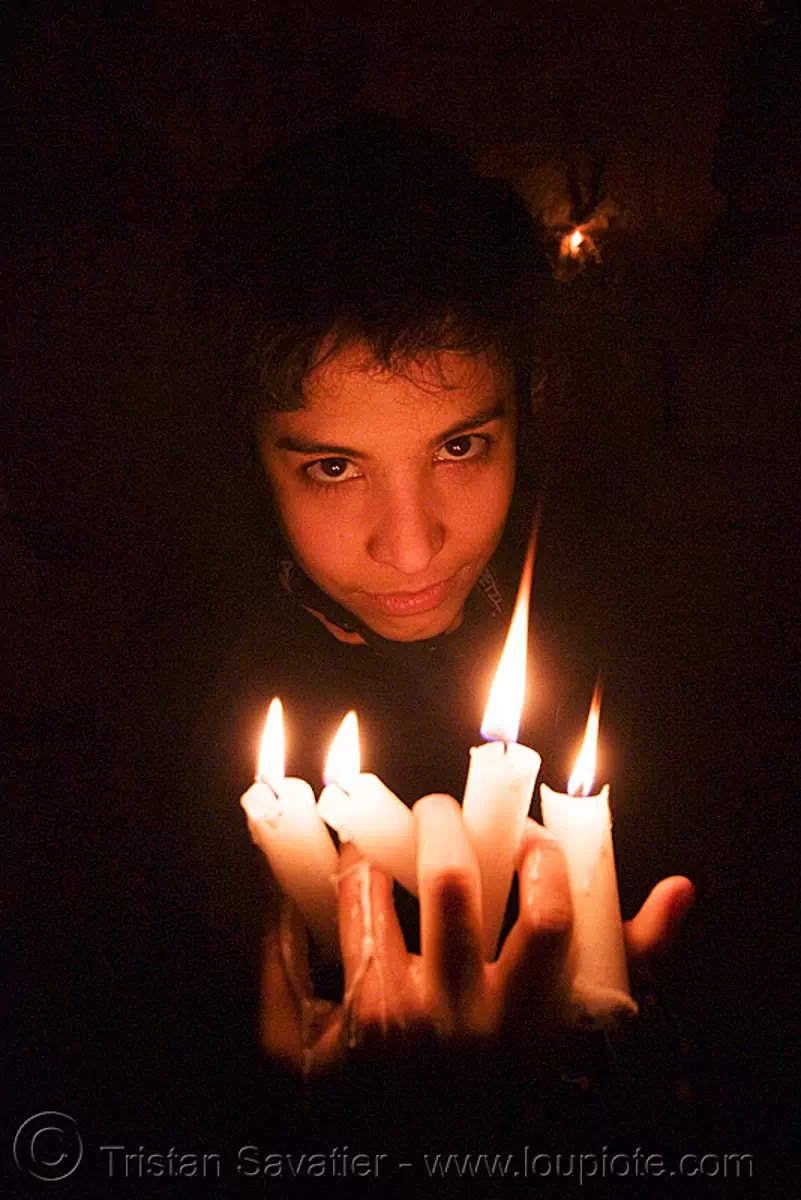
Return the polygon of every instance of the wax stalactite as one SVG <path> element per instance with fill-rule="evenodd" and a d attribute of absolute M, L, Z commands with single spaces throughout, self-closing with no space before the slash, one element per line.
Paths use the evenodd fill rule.
<path fill-rule="evenodd" d="M 334 962 L 339 956 L 338 917 L 336 891 L 336 881 L 339 870 L 339 856 L 330 835 L 318 813 L 313 791 L 305 780 L 285 777 L 283 716 L 280 702 L 276 699 L 270 705 L 264 731 L 255 782 L 241 798 L 241 804 L 247 816 L 251 837 L 267 857 L 272 871 L 283 891 L 297 906 L 322 954 Z"/>
<path fill-rule="evenodd" d="M 495 957 L 521 839 L 541 759 L 535 751 L 517 743 L 526 679 L 528 622 L 534 547 L 533 537 L 525 561 L 514 612 L 500 662 L 494 678 L 481 730 L 489 744 L 471 749 L 469 771 L 463 801 L 464 821 L 478 860 L 481 876 L 484 957 L 489 962 Z"/>
<path fill-rule="evenodd" d="M 583 744 L 565 794 L 540 785 L 543 823 L 559 839 L 566 858 L 573 906 L 573 928 L 567 961 L 573 1017 L 577 1022 L 599 1028 L 612 1026 L 622 1019 L 636 1014 L 637 1006 L 631 998 L 614 858 L 608 784 L 597 793 L 591 794 L 595 769 L 600 709 L 600 688 L 596 687 Z"/>
<path fill-rule="evenodd" d="M 350 711 L 343 720 L 331 746 L 324 769 L 325 787 L 318 801 L 318 811 L 325 822 L 336 830 L 342 841 L 351 841 L 372 864 L 388 873 L 412 894 L 417 894 L 417 846 L 416 825 L 411 811 L 375 774 L 361 772 L 361 756 L 357 715 Z"/>

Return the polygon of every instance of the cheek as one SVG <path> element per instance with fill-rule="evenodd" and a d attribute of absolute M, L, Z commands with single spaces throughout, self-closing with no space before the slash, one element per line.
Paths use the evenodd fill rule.
<path fill-rule="evenodd" d="M 484 547 L 496 540 L 505 521 L 511 500 L 514 483 L 514 468 L 512 463 L 504 464 L 487 476 L 470 481 L 452 498 L 450 527 L 464 543 Z"/>
<path fill-rule="evenodd" d="M 354 541 L 353 524 L 333 503 L 321 503 L 319 498 L 310 496 L 300 492 L 289 494 L 283 493 L 278 503 L 285 532 L 299 560 L 317 575 L 336 576 L 348 562 L 354 553 Z"/>

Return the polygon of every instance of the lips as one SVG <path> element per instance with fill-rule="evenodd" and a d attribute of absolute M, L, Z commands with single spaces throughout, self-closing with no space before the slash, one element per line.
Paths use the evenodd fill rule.
<path fill-rule="evenodd" d="M 418 591 L 407 592 L 368 594 L 367 598 L 371 607 L 385 615 L 394 616 L 416 615 L 436 608 L 444 601 L 450 592 L 454 576 Z"/>

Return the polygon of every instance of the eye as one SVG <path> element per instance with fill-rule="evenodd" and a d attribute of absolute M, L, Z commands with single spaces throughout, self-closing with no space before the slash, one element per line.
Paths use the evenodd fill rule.
<path fill-rule="evenodd" d="M 467 434 L 451 439 L 444 444 L 437 455 L 437 461 L 443 462 L 471 460 L 485 457 L 488 453 L 493 440 L 488 435 Z"/>
<path fill-rule="evenodd" d="M 353 463 L 348 458 L 334 457 L 329 457 L 306 464 L 303 468 L 304 473 L 308 479 L 317 484 L 324 485 L 335 484 L 359 477 L 359 473 Z"/>

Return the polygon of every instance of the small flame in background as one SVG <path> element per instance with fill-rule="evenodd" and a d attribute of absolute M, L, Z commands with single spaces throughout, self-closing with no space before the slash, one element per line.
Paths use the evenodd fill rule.
<path fill-rule="evenodd" d="M 600 262 L 601 257 L 599 247 L 590 234 L 594 227 L 605 228 L 608 222 L 601 223 L 596 220 L 575 228 L 561 237 L 559 248 L 559 260 L 561 265 L 572 261 L 575 266 L 580 267 L 591 261 Z"/>
<path fill-rule="evenodd" d="M 488 740 L 497 740 L 509 743 L 517 741 L 525 691 L 529 613 L 536 529 L 532 534 L 523 567 L 514 610 L 503 651 L 492 685 L 481 728 L 481 735 Z"/>
<path fill-rule="evenodd" d="M 600 710 L 602 690 L 599 682 L 597 682 L 593 694 L 584 740 L 573 771 L 568 782 L 567 789 L 569 795 L 590 795 L 593 785 L 596 765 Z"/>
<path fill-rule="evenodd" d="M 347 793 L 351 792 L 361 770 L 358 720 L 355 711 L 350 711 L 343 719 L 330 747 L 324 770 L 324 779 L 326 784 L 335 784 Z"/>
<path fill-rule="evenodd" d="M 277 794 L 279 786 L 284 779 L 285 761 L 285 752 L 282 707 L 279 698 L 274 698 L 269 707 L 261 743 L 256 777 L 258 781 L 264 782 Z"/>

